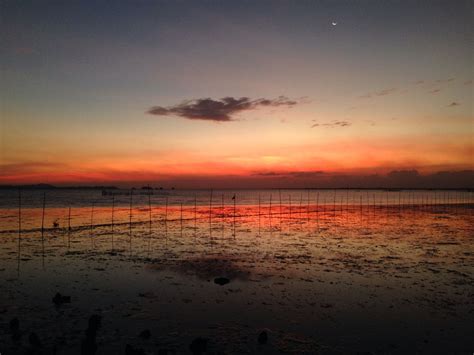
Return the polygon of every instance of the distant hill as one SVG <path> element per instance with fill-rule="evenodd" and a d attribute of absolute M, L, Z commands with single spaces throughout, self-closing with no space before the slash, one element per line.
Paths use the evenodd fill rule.
<path fill-rule="evenodd" d="M 41 184 L 19 185 L 0 185 L 0 189 L 72 189 L 95 190 L 107 190 L 118 189 L 118 187 L 114 186 L 70 186 L 58 187 L 53 185 L 40 183 Z"/>

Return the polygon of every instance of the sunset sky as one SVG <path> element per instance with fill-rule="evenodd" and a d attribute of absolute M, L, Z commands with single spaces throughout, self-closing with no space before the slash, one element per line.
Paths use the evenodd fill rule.
<path fill-rule="evenodd" d="M 254 187 L 304 187 L 336 183 L 338 176 L 356 178 L 390 174 L 448 174 L 473 169 L 473 34 L 473 1 L 315 1 L 5 1 L 0 4 L 1 21 L 0 52 L 1 61 L 0 184 L 40 183 L 67 184 L 119 184 L 149 183 L 188 187 Z"/>

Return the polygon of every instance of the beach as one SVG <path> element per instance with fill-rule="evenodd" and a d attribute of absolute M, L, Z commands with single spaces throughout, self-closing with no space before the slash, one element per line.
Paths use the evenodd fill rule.
<path fill-rule="evenodd" d="M 0 333 L 2 353 L 20 353 L 33 348 L 27 337 L 33 332 L 39 337 L 43 353 L 80 353 L 90 316 L 98 315 L 102 321 L 95 338 L 98 354 L 124 353 L 126 348 L 147 353 L 199 353 L 193 343 L 205 346 L 207 353 L 292 353 L 299 354 L 328 353 L 468 353 L 474 347 L 469 330 L 474 321 L 473 284 L 474 272 L 474 234 L 472 192 L 456 193 L 447 205 L 441 197 L 436 205 L 428 192 L 417 192 L 410 201 L 411 191 L 284 191 L 224 192 L 224 208 L 221 192 L 203 192 L 199 199 L 189 192 L 154 195 L 148 207 L 148 196 L 136 196 L 136 205 L 118 207 L 111 223 L 111 206 L 98 196 L 91 221 L 92 208 L 75 203 L 72 228 L 66 226 L 68 207 L 57 201 L 47 210 L 42 231 L 42 193 L 37 194 L 23 212 L 25 231 L 13 231 L 13 222 L 18 219 L 18 211 L 11 207 L 1 209 L 5 226 L 2 238 L 0 307 L 2 322 Z M 19 319 L 21 337 L 13 340 L 9 321 Z M 70 302 L 52 302 L 56 293 L 70 297 Z M 258 342 L 263 331 L 267 336 L 265 343 Z M 406 204 L 395 203 L 401 194 Z M 393 195 L 387 204 L 383 194 Z M 59 227 L 51 227 L 57 219 Z M 55 194 L 48 192 L 52 202 Z"/>

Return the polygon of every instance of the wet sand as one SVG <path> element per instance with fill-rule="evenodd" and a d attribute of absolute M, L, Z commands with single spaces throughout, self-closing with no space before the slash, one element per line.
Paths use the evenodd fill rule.
<path fill-rule="evenodd" d="M 214 208 L 209 218 L 209 207 L 186 208 L 181 215 L 180 206 L 170 206 L 165 220 L 163 207 L 153 209 L 153 221 L 149 223 L 146 209 L 135 211 L 131 224 L 124 216 L 113 225 L 101 223 L 73 227 L 71 231 L 63 226 L 52 228 L 49 221 L 42 237 L 39 227 L 22 231 L 20 236 L 13 230 L 1 233 L 0 274 L 3 280 L 0 286 L 0 350 L 2 354 L 19 353 L 40 349 L 44 353 L 80 353 L 90 318 L 93 314 L 101 316 L 101 324 L 95 335 L 97 354 L 125 353 L 126 346 L 153 354 L 172 354 L 191 353 L 190 344 L 202 337 L 207 353 L 292 353 L 296 354 L 395 353 L 472 353 L 474 346 L 471 332 L 474 321 L 474 223 L 472 204 L 455 205 L 385 206 L 312 206 L 309 210 L 296 206 L 259 207 L 254 205 L 237 206 L 235 214 L 232 206 Z M 54 304 L 52 299 L 57 292 L 71 297 L 71 303 Z M 39 337 L 41 347 L 28 341 L 32 331 Z M 9 321 L 19 319 L 19 331 L 13 333 Z M 264 345 L 258 339 L 263 330 L 269 337 Z M 4 215 L 13 220 L 16 212 L 4 209 Z M 221 285 L 214 282 L 219 277 L 229 279 L 228 283 Z"/>

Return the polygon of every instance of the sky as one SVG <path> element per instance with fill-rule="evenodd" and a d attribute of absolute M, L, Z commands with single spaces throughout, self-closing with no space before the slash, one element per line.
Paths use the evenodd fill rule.
<path fill-rule="evenodd" d="M 0 92 L 0 184 L 48 183 L 60 185 L 109 184 L 124 186 L 141 183 L 188 188 L 229 187 L 341 187 L 382 185 L 399 186 L 473 186 L 473 33 L 473 1 L 402 0 L 268 1 L 144 1 L 26 1 L 7 0 L 0 2 L 0 53 L 1 69 Z"/>

